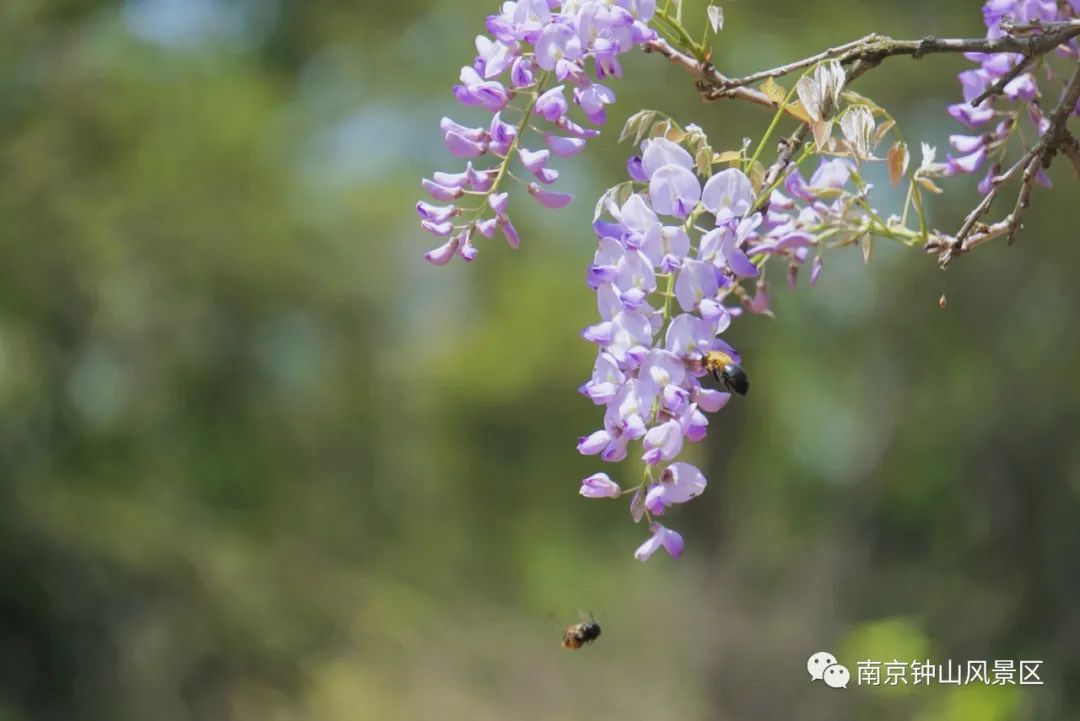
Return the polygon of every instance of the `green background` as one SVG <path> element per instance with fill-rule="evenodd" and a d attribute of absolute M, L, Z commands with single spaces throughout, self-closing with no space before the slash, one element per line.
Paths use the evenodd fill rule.
<path fill-rule="evenodd" d="M 169 1 L 5 0 L 0 19 L 0 719 L 232 720 L 909 719 L 944 721 L 1076 718 L 1080 711 L 1079 383 L 1076 178 L 1057 166 L 1054 191 L 1038 190 L 1016 246 L 994 241 L 939 272 L 931 256 L 879 243 L 868 267 L 855 250 L 829 253 L 819 286 L 788 291 L 776 268 L 773 319 L 743 317 L 728 332 L 753 380 L 753 393 L 712 417 L 709 437 L 689 454 L 711 479 L 704 496 L 664 517 L 688 542 L 683 559 L 633 560 L 646 529 L 632 523 L 623 502 L 581 500 L 579 478 L 600 469 L 629 478 L 635 465 L 607 467 L 574 451 L 577 437 L 601 425 L 601 413 L 575 391 L 590 373 L 593 351 L 577 332 L 595 319 L 595 300 L 583 280 L 595 246 L 589 227 L 594 197 L 622 178 L 629 147 L 615 142 L 624 118 L 644 106 L 702 125 L 719 151 L 761 134 L 770 115 L 732 102 L 702 105 L 689 78 L 657 56 L 628 56 L 606 133 L 580 157 L 556 163 L 578 202 L 558 213 L 515 198 L 522 249 L 484 241 L 474 264 L 431 268 L 413 209 L 422 176 L 460 166 L 443 148 L 436 124 L 445 113 L 467 123 L 483 115 L 458 109 L 448 90 L 494 2 Z M 756 70 L 876 31 L 899 37 L 982 35 L 977 1 L 729 0 L 714 62 L 731 75 Z M 806 656 L 825 648 L 855 671 L 855 660 L 1042 659 L 1043 687 L 828 688 L 807 679 Z M 946 147 L 963 58 L 890 59 L 855 86 L 894 112 L 907 138 Z M 932 221 L 953 230 L 976 198 L 973 178 L 962 178 L 931 206 Z M 605 629 L 598 643 L 576 654 L 559 649 L 561 626 L 591 610 Z M 894 210 L 900 198 L 881 181 L 877 207 Z M 702 28 L 704 4 L 687 3 L 687 24 Z"/>

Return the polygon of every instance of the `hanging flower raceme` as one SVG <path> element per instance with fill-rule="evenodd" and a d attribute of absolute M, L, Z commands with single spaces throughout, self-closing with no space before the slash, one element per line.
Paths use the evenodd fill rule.
<path fill-rule="evenodd" d="M 602 428 L 579 439 L 578 451 L 612 463 L 625 459 L 633 448 L 645 464 L 644 478 L 634 487 L 623 489 L 605 473 L 595 474 L 582 481 L 581 495 L 591 498 L 611 498 L 632 494 L 630 509 L 635 522 L 648 518 L 652 535 L 634 555 L 644 561 L 660 548 L 677 557 L 683 550 L 682 536 L 652 520 L 674 506 L 689 501 L 704 492 L 708 482 L 699 468 L 678 459 L 686 444 L 702 440 L 708 425 L 707 415 L 728 403 L 730 392 L 702 385 L 710 355 L 736 365 L 740 355 L 719 336 L 743 309 L 728 302 L 739 279 L 757 276 L 760 269 L 746 256 L 745 248 L 756 240 L 761 213 L 751 212 L 755 200 L 749 178 L 739 169 L 727 169 L 702 181 L 687 149 L 661 136 L 643 143 L 641 155 L 629 163 L 635 190 L 619 201 L 609 194 L 602 205 L 611 219 L 594 223 L 599 245 L 586 278 L 597 295 L 600 321 L 584 330 L 582 336 L 599 347 L 592 376 L 580 392 L 605 409 Z"/>
<path fill-rule="evenodd" d="M 704 492 L 708 482 L 701 470 L 680 458 L 689 445 L 706 437 L 709 415 L 726 406 L 732 392 L 746 393 L 748 383 L 739 353 L 721 337 L 742 312 L 771 314 L 766 269 L 769 258 L 786 262 L 788 282 L 796 283 L 798 270 L 813 257 L 810 283 L 815 283 L 822 269 L 821 254 L 826 247 L 851 245 L 872 235 L 900 234 L 899 219 L 882 220 L 867 200 L 871 186 L 860 176 L 860 161 L 881 160 L 872 153 L 884 134 L 877 132 L 871 106 L 857 103 L 845 108 L 838 124 L 844 139 L 830 139 L 831 124 L 821 132 L 822 161 L 807 181 L 794 163 L 768 188 L 757 186 L 741 168 L 754 162 L 739 153 L 714 154 L 699 127 L 680 129 L 667 119 L 651 124 L 657 113 L 644 110 L 629 121 L 625 133 L 651 134 L 627 165 L 630 180 L 608 191 L 601 199 L 593 228 L 599 243 L 585 278 L 596 294 L 599 321 L 581 331 L 584 339 L 598 346 L 592 376 L 579 391 L 604 410 L 602 427 L 578 439 L 578 451 L 614 463 L 633 455 L 640 458 L 645 472 L 639 482 L 621 485 L 604 472 L 584 478 L 579 493 L 588 498 L 631 497 L 629 509 L 634 522 L 648 521 L 651 534 L 634 555 L 644 561 L 660 548 L 677 557 L 684 548 L 682 536 L 654 520 Z M 933 148 L 924 148 L 924 162 L 913 176 L 928 183 L 945 173 L 945 164 L 934 163 Z M 735 166 L 712 173 L 713 164 L 735 156 Z"/>
<path fill-rule="evenodd" d="M 605 106 L 615 101 L 613 90 L 597 81 L 622 74 L 617 56 L 655 37 L 648 25 L 656 9 L 653 0 L 517 0 L 503 3 L 501 12 L 486 19 L 488 34 L 476 36 L 477 55 L 472 65 L 463 67 L 453 95 L 464 105 L 481 108 L 493 114 L 489 123 L 473 128 L 444 117 L 440 126 L 449 153 L 467 161 L 461 172 L 437 172 L 421 186 L 438 204 L 421 201 L 416 206 L 423 228 L 446 241 L 424 255 L 430 262 L 443 266 L 457 255 L 469 262 L 478 253 L 474 243 L 478 234 L 489 239 L 500 233 L 511 247 L 518 247 L 520 237 L 508 214 L 508 194 L 503 188 L 508 179 L 518 183 L 544 208 L 560 208 L 572 201 L 572 195 L 547 188 L 558 179 L 558 171 L 548 165 L 553 157 L 571 157 L 582 150 L 587 139 L 599 133 L 570 118 L 571 105 L 577 106 L 588 123 L 596 126 L 605 123 Z M 534 180 L 520 178 L 509 170 L 514 158 Z"/>

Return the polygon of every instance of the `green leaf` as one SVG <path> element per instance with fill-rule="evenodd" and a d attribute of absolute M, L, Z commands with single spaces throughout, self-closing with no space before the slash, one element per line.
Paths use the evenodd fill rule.
<path fill-rule="evenodd" d="M 604 212 L 609 202 L 615 205 L 622 206 L 633 192 L 633 181 L 624 181 L 624 182 L 610 188 L 604 192 L 597 202 L 594 209 L 593 222 L 599 219 Z"/>
<path fill-rule="evenodd" d="M 901 141 L 897 141 L 888 151 L 887 160 L 888 170 L 891 183 L 895 186 L 899 184 L 908 167 L 909 157 L 906 145 Z"/>
<path fill-rule="evenodd" d="M 715 164 L 725 163 L 729 163 L 733 164 L 741 162 L 743 158 L 743 153 L 740 151 L 729 150 L 718 154 L 714 155 L 712 162 Z"/>
<path fill-rule="evenodd" d="M 707 177 L 711 176 L 712 170 L 713 153 L 712 148 L 705 143 L 701 143 L 695 154 L 695 164 L 700 175 Z"/>
<path fill-rule="evenodd" d="M 630 116 L 625 123 L 619 137 L 619 143 L 623 142 L 634 136 L 635 144 L 639 143 L 645 132 L 657 114 L 657 111 L 643 109 Z"/>
<path fill-rule="evenodd" d="M 787 96 L 787 92 L 784 87 L 772 78 L 767 78 L 761 85 L 759 89 L 771 100 L 778 105 L 782 104 Z"/>
<path fill-rule="evenodd" d="M 723 29 L 724 19 L 723 9 L 719 6 L 715 5 L 709 5 L 707 8 L 707 15 L 709 23 L 713 33 L 717 34 Z"/>

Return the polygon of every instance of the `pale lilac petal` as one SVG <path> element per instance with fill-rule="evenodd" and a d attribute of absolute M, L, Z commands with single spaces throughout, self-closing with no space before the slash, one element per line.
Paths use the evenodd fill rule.
<path fill-rule="evenodd" d="M 466 173 L 467 183 L 471 189 L 480 192 L 486 192 L 490 190 L 498 173 L 497 169 L 492 169 L 480 171 L 474 170 L 470 163 L 467 167 Z"/>
<path fill-rule="evenodd" d="M 448 117 L 444 116 L 440 121 L 440 128 L 444 134 L 450 132 L 454 132 L 472 141 L 479 141 L 483 140 L 485 136 L 485 132 L 483 128 L 471 128 L 460 124 Z"/>
<path fill-rule="evenodd" d="M 712 265 L 698 260 L 686 260 L 675 282 L 675 290 L 676 298 L 683 310 L 688 312 L 697 310 L 699 303 L 706 298 L 712 298 L 717 294 L 719 287 L 715 270 Z"/>
<path fill-rule="evenodd" d="M 532 67 L 532 63 L 531 58 L 517 57 L 511 66 L 511 84 L 516 88 L 523 88 L 532 85 L 534 78 Z"/>
<path fill-rule="evenodd" d="M 665 339 L 666 348 L 678 356 L 683 357 L 701 353 L 709 348 L 712 335 L 703 319 L 688 313 L 684 313 L 675 317 L 668 326 Z"/>
<path fill-rule="evenodd" d="M 666 504 L 685 503 L 703 493 L 707 485 L 707 481 L 703 473 L 694 465 L 684 462 L 677 462 L 670 465 L 662 474 L 661 483 L 667 490 L 664 496 Z"/>
<path fill-rule="evenodd" d="M 639 547 L 634 554 L 635 559 L 643 562 L 648 560 L 661 546 L 661 541 L 658 535 L 654 534 L 642 544 Z"/>
<path fill-rule="evenodd" d="M 650 352 L 639 372 L 639 377 L 649 381 L 659 388 L 672 384 L 678 386 L 682 383 L 686 373 L 685 363 L 675 353 L 654 347 Z"/>
<path fill-rule="evenodd" d="M 453 155 L 463 158 L 472 158 L 477 157 L 485 152 L 485 147 L 483 143 L 473 141 L 453 131 L 445 133 L 444 140 L 448 149 Z"/>
<path fill-rule="evenodd" d="M 764 283 L 757 286 L 755 295 L 748 305 L 750 311 L 756 314 L 771 314 L 771 306 L 770 297 L 767 286 Z"/>
<path fill-rule="evenodd" d="M 573 195 L 568 193 L 564 193 L 546 190 L 541 188 L 534 183 L 530 183 L 528 187 L 528 192 L 539 202 L 544 206 L 550 209 L 557 209 L 562 208 L 569 204 L 573 199 Z"/>
<path fill-rule="evenodd" d="M 754 265 L 742 250 L 738 248 L 733 248 L 727 253 L 726 258 L 728 267 L 737 275 L 741 277 L 757 277 L 760 273 L 760 269 Z"/>
<path fill-rule="evenodd" d="M 682 536 L 678 533 L 672 530 L 660 527 L 659 537 L 664 548 L 671 557 L 676 558 L 680 557 L 684 549 L 684 542 Z"/>
<path fill-rule="evenodd" d="M 643 445 L 646 451 L 643 457 L 644 463 L 655 464 L 675 458 L 682 449 L 683 434 L 681 425 L 676 420 L 671 420 L 649 430 L 644 436 Z M 683 502 L 674 500 L 670 502 Z"/>
<path fill-rule="evenodd" d="M 611 322 L 606 321 L 589 326 L 582 331 L 582 337 L 588 341 L 603 346 L 609 345 L 612 339 L 613 327 Z"/>
<path fill-rule="evenodd" d="M 552 153 L 560 157 L 571 157 L 581 152 L 587 142 L 579 138 L 571 138 L 550 134 L 545 134 L 545 140 Z"/>
<path fill-rule="evenodd" d="M 579 494 L 588 498 L 616 498 L 620 496 L 622 492 L 621 488 L 605 473 L 597 473 L 583 479 Z"/>
<path fill-rule="evenodd" d="M 841 158 L 836 158 L 831 160 L 823 160 L 809 182 L 809 186 L 813 189 L 830 188 L 840 189 L 849 181 L 852 169 L 849 162 Z"/>
<path fill-rule="evenodd" d="M 598 83 L 591 83 L 585 87 L 574 89 L 574 99 L 592 123 L 597 124 L 602 124 L 606 121 L 605 105 L 613 103 L 615 99 L 615 95 L 611 89 Z"/>
<path fill-rule="evenodd" d="M 476 228 L 479 233 L 486 238 L 493 239 L 498 225 L 498 219 L 494 217 L 476 222 Z"/>
<path fill-rule="evenodd" d="M 451 201 L 461 197 L 465 193 L 460 187 L 446 187 L 426 178 L 422 180 L 422 188 L 432 197 L 437 200 L 444 201 Z"/>
<path fill-rule="evenodd" d="M 748 177 L 740 170 L 733 168 L 729 168 L 714 175 L 707 181 L 701 196 L 702 203 L 712 214 L 717 214 L 723 209 L 728 209 L 733 216 L 744 216 L 753 204 L 753 192 L 752 185 Z"/>
<path fill-rule="evenodd" d="M 971 128 L 977 128 L 994 118 L 994 110 L 990 107 L 981 106 L 976 109 L 967 102 L 950 105 L 948 109 L 949 114 L 955 119 L 961 122 Z"/>
<path fill-rule="evenodd" d="M 691 171 L 676 165 L 665 165 L 651 175 L 649 186 L 649 197 L 655 211 L 662 214 L 680 217 L 686 217 L 700 198 L 701 188 L 697 178 Z"/>
<path fill-rule="evenodd" d="M 535 112 L 550 122 L 555 122 L 567 114 L 569 107 L 564 95 L 564 86 L 559 85 L 550 89 L 539 96 L 534 107 Z"/>
<path fill-rule="evenodd" d="M 446 265 L 453 258 L 457 251 L 461 240 L 459 235 L 456 235 L 441 246 L 425 253 L 425 259 L 434 265 Z"/>
<path fill-rule="evenodd" d="M 642 167 L 646 176 L 652 176 L 661 168 L 668 165 L 674 165 L 689 171 L 694 168 L 693 158 L 685 148 L 662 137 L 658 137 L 648 141 L 641 158 Z"/>
<path fill-rule="evenodd" d="M 500 193 L 494 193 L 488 196 L 488 203 L 491 208 L 496 214 L 501 216 L 506 214 L 508 207 L 509 194 L 505 192 Z"/>
<path fill-rule="evenodd" d="M 1038 88 L 1031 74 L 1029 73 L 1024 73 L 1006 84 L 1003 90 L 1004 95 L 1011 100 L 1018 100 L 1024 102 L 1029 102 L 1035 99 L 1038 95 Z"/>
<path fill-rule="evenodd" d="M 651 523 L 650 528 L 653 535 L 636 550 L 634 555 L 636 559 L 643 562 L 647 560 L 662 546 L 671 557 L 678 558 L 684 550 L 684 543 L 680 534 L 665 527 L 658 523 Z"/>
<path fill-rule="evenodd" d="M 569 27 L 556 23 L 552 23 L 545 26 L 537 39 L 535 47 L 535 60 L 538 66 L 545 70 L 555 70 L 558 60 L 566 58 L 572 60 L 581 56 L 581 47 L 580 40 L 575 32 Z"/>
<path fill-rule="evenodd" d="M 456 173 L 449 173 L 437 171 L 433 174 L 434 183 L 449 188 L 460 188 L 466 185 L 468 180 L 468 176 L 466 172 Z"/>
<path fill-rule="evenodd" d="M 533 151 L 526 148 L 519 148 L 518 152 L 519 157 L 526 169 L 533 173 L 537 172 L 545 166 L 550 157 L 550 150 Z"/>
<path fill-rule="evenodd" d="M 507 216 L 498 216 L 497 221 L 497 225 L 501 231 L 508 245 L 512 248 L 517 249 L 520 245 L 520 237 L 515 227 Z"/>
<path fill-rule="evenodd" d="M 699 305 L 698 310 L 703 319 L 716 325 L 715 332 L 720 334 L 729 327 L 731 320 L 731 312 L 717 300 L 708 298 L 704 298 Z"/>
<path fill-rule="evenodd" d="M 629 352 L 637 346 L 650 346 L 652 341 L 652 327 L 649 321 L 645 316 L 638 312 L 624 311 L 616 315 L 611 322 L 611 338 L 608 350 L 619 363 L 624 362 Z"/>
<path fill-rule="evenodd" d="M 444 206 L 435 206 L 420 200 L 416 205 L 417 214 L 423 219 L 439 223 L 447 221 L 459 213 L 458 209 L 454 205 Z"/>
<path fill-rule="evenodd" d="M 711 389 L 701 388 L 694 394 L 694 399 L 700 408 L 707 412 L 717 412 L 727 404 L 731 397 L 730 393 L 720 391 Z"/>
<path fill-rule="evenodd" d="M 646 509 L 645 504 L 646 497 L 643 488 L 639 487 L 632 498 L 630 505 L 630 513 L 635 523 L 639 523 L 643 517 Z"/>
<path fill-rule="evenodd" d="M 947 156 L 947 164 L 946 175 L 953 175 L 959 173 L 972 173 L 977 171 L 981 167 L 987 156 L 987 151 L 985 147 L 981 147 L 972 153 L 955 159 L 951 154 Z"/>
<path fill-rule="evenodd" d="M 965 154 L 972 153 L 984 144 L 984 136 L 971 136 L 959 134 L 949 135 L 949 142 L 958 153 Z"/>
<path fill-rule="evenodd" d="M 437 236 L 449 236 L 453 231 L 453 224 L 449 221 L 438 223 L 429 220 L 421 221 L 421 227 L 425 230 Z"/>
<path fill-rule="evenodd" d="M 697 442 L 703 439 L 707 435 L 708 419 L 694 404 L 686 411 L 680 419 L 680 422 L 687 439 L 693 442 Z"/>
<path fill-rule="evenodd" d="M 577 138 L 584 139 L 592 138 L 596 137 L 600 134 L 598 130 L 586 128 L 583 127 L 565 117 L 565 109 L 564 116 L 558 118 L 554 121 L 556 126 L 564 131 Z"/>

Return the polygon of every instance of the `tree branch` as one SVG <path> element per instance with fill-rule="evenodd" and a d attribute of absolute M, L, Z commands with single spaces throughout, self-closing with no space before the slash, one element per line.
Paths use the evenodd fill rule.
<path fill-rule="evenodd" d="M 659 53 L 698 79 L 695 87 L 704 100 L 713 101 L 723 98 L 741 99 L 774 110 L 779 104 L 751 85 L 765 80 L 782 77 L 832 58 L 847 66 L 845 86 L 889 57 L 906 55 L 916 59 L 928 54 L 945 53 L 1016 53 L 1024 56 L 1008 73 L 973 100 L 975 106 L 1002 92 L 1006 85 L 1025 71 L 1034 60 L 1080 35 L 1080 18 L 1058 22 L 1034 22 L 1022 25 L 1002 23 L 1004 34 L 995 38 L 963 38 L 941 39 L 931 36 L 916 40 L 897 40 L 883 35 L 871 34 L 799 60 L 738 78 L 731 78 L 721 73 L 708 61 L 700 61 L 662 39 L 646 42 L 645 51 Z M 1008 170 L 992 179 L 992 188 L 967 217 L 957 235 L 931 238 L 925 248 L 927 252 L 939 254 L 939 264 L 944 268 L 952 258 L 996 237 L 1007 236 L 1010 245 L 1022 226 L 1023 214 L 1029 204 L 1035 180 L 1041 168 L 1048 167 L 1058 151 L 1067 156 L 1080 176 L 1080 143 L 1066 128 L 1067 119 L 1080 98 L 1080 69 L 1078 65 L 1051 117 L 1047 132 Z M 777 159 L 766 171 L 763 187 L 770 188 L 781 179 L 789 168 L 795 153 L 805 141 L 810 126 L 803 123 L 786 139 L 781 141 Z M 981 222 L 1003 185 L 1021 174 L 1022 179 L 1015 206 L 1010 214 L 1000 221 L 990 225 Z"/>
<path fill-rule="evenodd" d="M 785 76 L 795 71 L 803 69 L 825 60 L 841 57 L 868 44 L 882 40 L 887 38 L 877 34 L 871 34 L 859 39 L 824 51 L 797 61 L 755 73 L 736 79 L 729 79 L 717 83 L 717 92 L 732 88 L 748 86 L 767 79 Z"/>
<path fill-rule="evenodd" d="M 1056 153 L 1061 151 L 1072 159 L 1076 141 L 1066 129 L 1067 120 L 1080 98 L 1080 62 L 1066 86 L 1061 100 L 1051 115 L 1048 129 L 1030 149 L 1006 172 L 992 179 L 992 186 L 989 192 L 968 216 L 956 236 L 928 243 L 926 247 L 927 252 L 939 254 L 939 264 L 944 268 L 952 258 L 996 237 L 1006 236 L 1010 245 L 1022 226 L 1023 214 L 1028 206 L 1036 177 L 1040 169 L 1048 167 Z M 1022 168 L 1023 173 L 1016 203 L 1011 213 L 1003 219 L 991 225 L 979 225 L 979 221 L 988 210 L 1004 184 L 1013 178 Z M 1074 158 L 1073 163 L 1080 175 L 1080 166 Z"/>
<path fill-rule="evenodd" d="M 1010 26 L 1013 32 L 1040 30 L 1037 34 L 1022 36 L 1011 34 L 993 38 L 964 38 L 942 39 L 930 36 L 917 40 L 897 40 L 882 35 L 872 34 L 790 63 L 737 78 L 731 78 L 719 72 L 711 63 L 701 62 L 662 39 L 646 42 L 645 51 L 660 53 L 700 80 L 698 89 L 704 99 L 711 101 L 723 98 L 738 98 L 773 109 L 778 105 L 762 93 L 748 87 L 765 79 L 782 77 L 828 59 L 838 59 L 842 64 L 854 66 L 848 75 L 851 81 L 889 57 L 905 55 L 918 59 L 927 54 L 946 53 L 1019 53 L 1030 59 L 1043 55 L 1080 34 L 1080 19 L 1063 22 Z"/>
<path fill-rule="evenodd" d="M 1027 70 L 1027 69 L 1037 56 L 1033 55 L 1024 55 L 1020 61 L 1009 71 L 970 102 L 973 107 L 981 105 L 984 101 L 1001 93 L 1010 82 Z"/>
<path fill-rule="evenodd" d="M 664 39 L 659 38 L 645 43 L 644 48 L 645 53 L 658 53 L 699 79 L 698 90 L 706 100 L 713 100 L 722 97 L 730 97 L 744 100 L 773 109 L 777 107 L 776 103 L 759 90 L 743 87 L 734 87 L 718 96 L 711 96 L 710 93 L 719 86 L 727 83 L 731 80 L 719 72 L 711 63 L 699 61 L 693 57 L 675 48 Z"/>
<path fill-rule="evenodd" d="M 1066 130 L 1064 134 L 1060 149 L 1063 154 L 1070 160 L 1077 174 L 1078 180 L 1080 180 L 1080 141 L 1074 136 Z"/>

